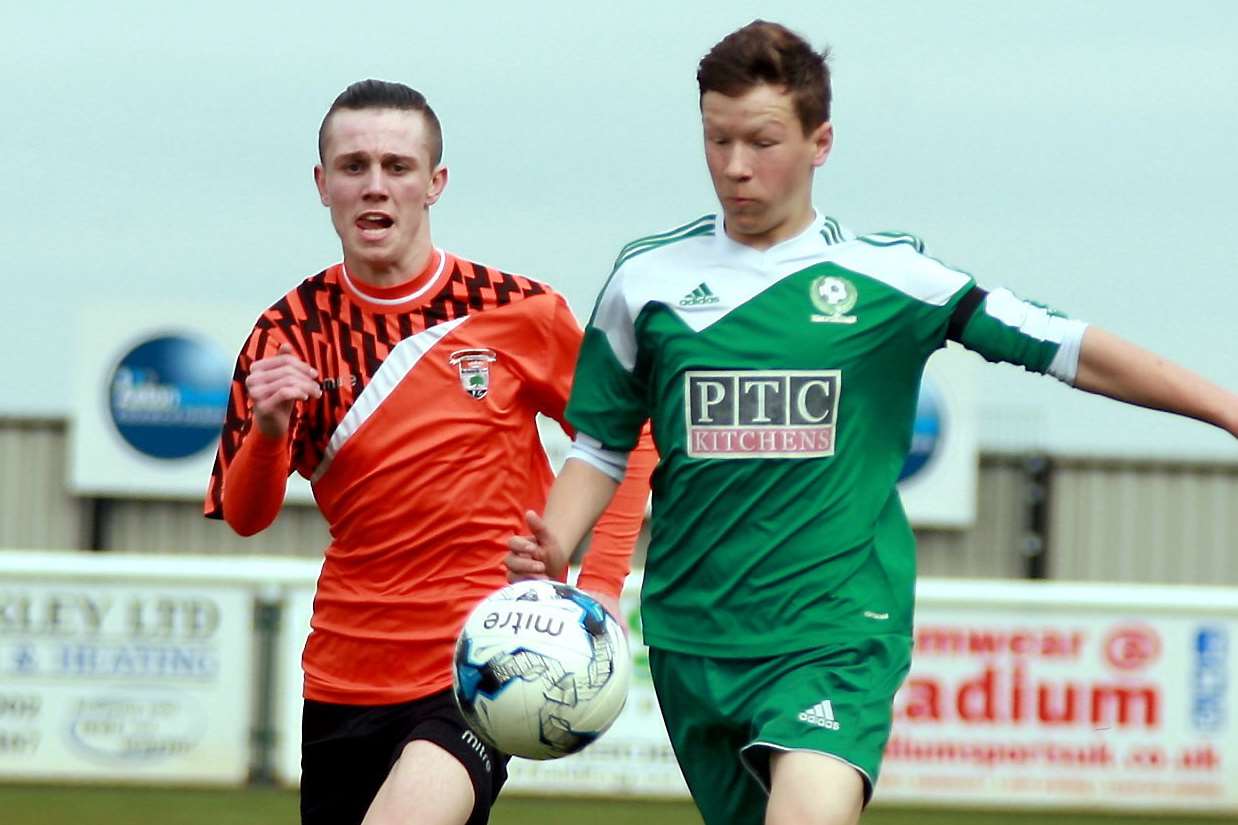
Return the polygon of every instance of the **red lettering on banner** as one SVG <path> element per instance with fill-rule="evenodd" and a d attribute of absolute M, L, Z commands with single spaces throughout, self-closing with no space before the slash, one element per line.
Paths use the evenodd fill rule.
<path fill-rule="evenodd" d="M 957 692 L 956 704 L 957 718 L 966 722 L 992 722 L 996 720 L 996 671 L 992 668 L 986 668 L 981 677 L 964 682 Z"/>
<path fill-rule="evenodd" d="M 1086 635 L 1079 630 L 1062 631 L 1053 629 L 1006 631 L 927 626 L 916 630 L 915 647 L 917 656 L 935 655 L 956 656 L 965 655 L 994 656 L 1003 654 L 1054 659 L 1074 659 L 1080 656 Z"/>
<path fill-rule="evenodd" d="M 901 717 L 913 721 L 940 721 L 942 717 L 940 705 L 940 686 L 936 680 L 913 677 L 907 680 L 899 695 L 900 698 L 905 698 L 905 703 L 901 709 Z M 896 703 L 896 714 L 899 713 Z"/>
<path fill-rule="evenodd" d="M 1220 767 L 1222 760 L 1220 755 L 1210 743 L 1199 747 L 1186 750 L 1179 758 L 1179 764 L 1183 769 L 1210 771 Z"/>
<path fill-rule="evenodd" d="M 965 763 L 985 766 L 1046 764 L 1068 767 L 1116 767 L 1118 758 L 1108 743 L 1071 744 L 1047 741 L 1031 742 L 995 742 L 961 739 L 921 740 L 895 734 L 889 739 L 884 756 L 891 761 L 913 762 L 922 764 L 943 763 Z M 1024 777 L 1029 784 L 1043 782 L 1040 777 Z"/>
<path fill-rule="evenodd" d="M 1080 726 L 1154 729 L 1160 726 L 1161 696 L 1159 686 L 1152 684 L 1115 684 L 1099 682 L 1053 681 L 1046 678 L 1030 679 L 1022 666 L 1003 668 L 990 666 L 952 688 L 941 680 L 925 676 L 911 676 L 895 699 L 896 718 L 913 722 L 939 722 L 947 719 L 946 710 L 959 722 L 974 724 L 1014 723 L 1021 724 L 1032 722 L 1047 726 Z"/>
<path fill-rule="evenodd" d="M 1047 725 L 1071 724 L 1077 719 L 1077 691 L 1074 685 L 1068 684 L 1063 686 L 1058 696 L 1054 697 L 1054 685 L 1040 685 L 1037 690 L 1037 717 L 1040 722 Z"/>
<path fill-rule="evenodd" d="M 1109 664 L 1118 669 L 1126 671 L 1137 670 L 1145 667 L 1157 659 L 1160 653 L 1160 643 L 1159 636 L 1153 628 L 1141 625 L 1118 626 L 1108 634 L 1103 643 L 1104 655 Z"/>

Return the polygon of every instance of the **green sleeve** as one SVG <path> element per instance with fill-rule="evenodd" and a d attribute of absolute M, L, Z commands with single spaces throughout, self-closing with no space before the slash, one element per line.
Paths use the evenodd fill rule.
<path fill-rule="evenodd" d="M 566 417 L 575 429 L 599 440 L 605 449 L 627 452 L 636 445 L 641 428 L 648 415 L 644 402 L 643 388 L 634 373 L 623 366 L 614 351 L 606 332 L 591 323 L 586 329 L 566 413 Z"/>
<path fill-rule="evenodd" d="M 1084 325 L 1044 306 L 1021 299 L 1004 288 L 986 294 L 963 326 L 959 340 L 964 346 L 990 361 L 1012 363 L 1038 373 L 1048 373 L 1065 381 L 1073 382 Z"/>

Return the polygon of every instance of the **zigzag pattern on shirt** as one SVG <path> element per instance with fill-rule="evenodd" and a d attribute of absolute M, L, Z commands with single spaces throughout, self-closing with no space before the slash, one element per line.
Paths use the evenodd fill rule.
<path fill-rule="evenodd" d="M 257 322 L 234 371 L 220 458 L 212 475 L 220 480 L 241 442 L 249 415 L 249 402 L 244 383 L 251 361 L 275 350 L 271 336 L 290 341 L 296 354 L 317 370 L 319 382 L 328 390 L 317 403 L 303 405 L 291 432 L 292 468 L 310 470 L 320 464 L 332 434 L 393 349 L 403 340 L 442 323 L 545 293 L 545 289 L 538 281 L 453 257 L 451 270 L 441 289 L 431 298 L 406 311 L 376 312 L 356 302 L 328 269 L 311 276 L 264 312 Z"/>

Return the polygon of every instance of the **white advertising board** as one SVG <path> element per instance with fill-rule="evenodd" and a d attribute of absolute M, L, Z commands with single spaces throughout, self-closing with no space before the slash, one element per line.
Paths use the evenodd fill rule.
<path fill-rule="evenodd" d="M 1238 703 L 1238 680 L 1234 680 L 1232 652 L 1238 636 L 1238 598 L 1230 591 L 1197 597 L 1190 590 L 1117 588 L 1126 601 L 1103 606 L 1088 602 L 1083 586 L 1075 603 L 1043 604 L 1033 583 L 1002 584 L 973 593 L 968 603 L 933 599 L 933 582 L 925 582 L 917 611 L 915 661 L 895 704 L 896 719 L 877 792 L 880 800 L 926 803 L 1220 811 L 1238 811 L 1238 730 L 1232 718 Z M 1158 594 L 1176 600 L 1156 605 Z"/>
<path fill-rule="evenodd" d="M 82 308 L 69 455 L 69 489 L 87 495 L 120 495 L 198 500 L 205 496 L 224 416 L 235 360 L 259 312 L 226 306 L 101 303 Z M 312 502 L 309 484 L 295 473 L 289 479 L 288 500 Z"/>
<path fill-rule="evenodd" d="M 7 779 L 74 779 L 239 784 L 247 779 L 250 762 L 253 598 L 251 590 L 190 582 L 124 582 L 93 579 L 73 573 L 14 576 L 0 571 L 0 777 Z"/>
<path fill-rule="evenodd" d="M 303 676 L 301 664 L 302 651 L 309 633 L 313 606 L 314 582 L 310 581 L 307 585 L 289 588 L 283 595 L 278 646 L 279 659 L 274 670 L 277 693 L 274 704 L 275 743 L 274 770 L 277 781 L 287 785 L 299 786 L 301 765 L 301 722 L 303 702 Z"/>
<path fill-rule="evenodd" d="M 877 790 L 876 803 L 1212 811 L 1238 811 L 1238 732 L 1231 719 L 1238 702 L 1230 651 L 1238 634 L 1238 595 L 1222 589 L 1074 585 L 1019 582 L 962 582 L 925 580 L 918 587 L 917 651 L 910 675 L 896 701 L 894 728 Z M 687 794 L 653 698 L 634 608 L 640 578 L 634 573 L 624 594 L 624 608 L 632 622 L 637 671 L 625 713 L 599 742 L 579 754 L 552 762 L 512 761 L 509 788 L 516 792 L 675 796 Z"/>
<path fill-rule="evenodd" d="M 1238 594 L 1231 589 L 997 581 L 921 580 L 917 589 L 917 651 L 909 677 L 896 699 L 894 727 L 877 790 L 876 804 L 959 805 L 1238 812 L 1238 685 L 1231 656 L 1238 636 Z M 688 793 L 672 754 L 651 686 L 637 608 L 641 576 L 637 571 L 627 581 L 621 606 L 631 626 L 635 672 L 626 708 L 611 730 L 595 744 L 574 756 L 546 762 L 511 760 L 508 793 L 683 797 Z M 299 779 L 300 657 L 313 599 L 308 584 L 286 594 L 281 653 L 278 777 L 293 785 Z"/>

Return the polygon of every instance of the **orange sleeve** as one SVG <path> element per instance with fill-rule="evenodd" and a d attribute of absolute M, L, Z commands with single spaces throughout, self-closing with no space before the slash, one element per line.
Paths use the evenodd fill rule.
<path fill-rule="evenodd" d="M 273 438 L 264 434 L 255 427 L 250 429 L 223 475 L 222 498 L 224 519 L 234 531 L 243 536 L 250 536 L 268 527 L 277 517 L 284 499 L 290 463 L 289 435 Z"/>
<path fill-rule="evenodd" d="M 553 302 L 548 309 L 541 309 L 537 355 L 527 365 L 527 377 L 533 397 L 533 405 L 537 411 L 559 423 L 570 439 L 575 431 L 566 420 L 565 412 L 577 360 L 583 338 L 583 332 L 563 297 L 552 292 L 549 297 Z"/>
<path fill-rule="evenodd" d="M 299 357 L 305 358 L 304 347 L 300 347 L 268 318 L 269 310 L 259 320 L 238 356 L 233 376 L 227 410 L 204 504 L 204 515 L 208 518 L 223 519 L 232 525 L 232 519 L 226 516 L 224 500 L 224 478 L 231 478 L 229 470 L 243 443 L 250 441 L 248 435 L 252 428 L 251 404 L 245 382 L 253 362 L 275 354 L 282 343 L 291 343 Z M 295 436 L 300 409 L 298 404 L 288 430 Z M 291 436 L 283 442 L 285 449 L 291 453 L 295 438 Z M 244 506 L 244 502 L 237 496 L 229 496 L 228 500 L 242 502 L 237 506 Z M 292 466 L 291 454 L 285 462 L 288 467 Z"/>
<path fill-rule="evenodd" d="M 643 523 L 650 492 L 650 477 L 659 458 L 652 442 L 649 423 L 645 423 L 636 447 L 629 455 L 625 476 L 610 503 L 594 527 L 591 542 L 576 584 L 582 589 L 618 596 L 631 567 L 631 557 Z"/>

